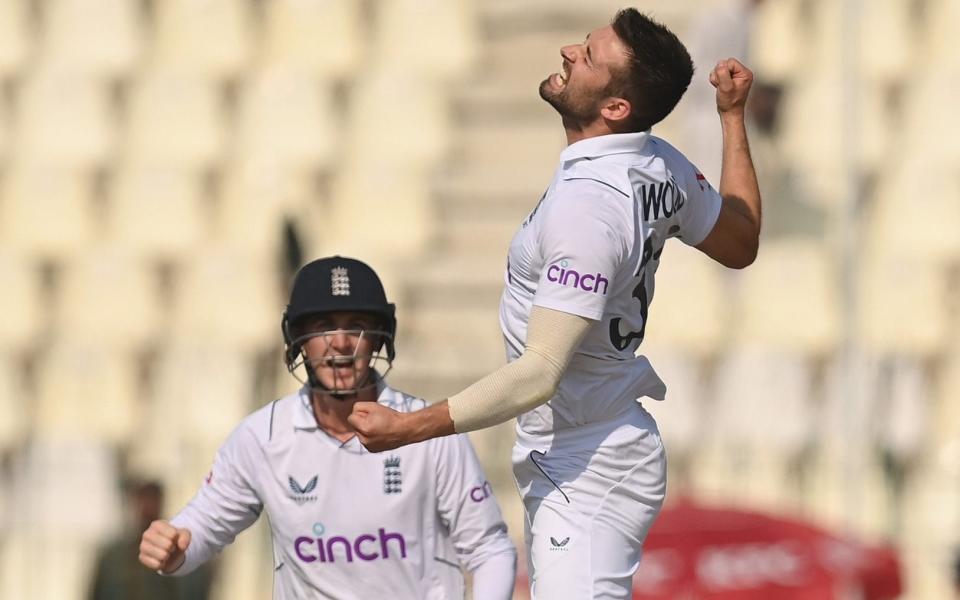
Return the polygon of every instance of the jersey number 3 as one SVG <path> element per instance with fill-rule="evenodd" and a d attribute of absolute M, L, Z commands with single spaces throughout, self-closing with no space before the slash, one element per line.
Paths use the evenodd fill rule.
<path fill-rule="evenodd" d="M 663 250 L 663 245 L 654 252 L 652 239 L 648 239 L 644 249 L 640 266 L 637 273 L 640 279 L 632 293 L 632 297 L 640 302 L 640 314 L 642 322 L 640 331 L 631 331 L 621 335 L 620 329 L 621 317 L 615 317 L 610 320 L 609 334 L 612 345 L 619 351 L 624 351 L 636 340 L 642 342 L 647 322 L 649 301 L 646 284 L 647 274 L 647 267 L 651 258 L 659 260 Z"/>

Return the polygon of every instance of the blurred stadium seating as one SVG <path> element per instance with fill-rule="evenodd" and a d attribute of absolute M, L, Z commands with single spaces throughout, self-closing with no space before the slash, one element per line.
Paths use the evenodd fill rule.
<path fill-rule="evenodd" d="M 121 525 L 119 482 L 130 475 L 158 477 L 167 484 L 170 511 L 190 499 L 220 442 L 241 417 L 295 384 L 280 367 L 279 321 L 287 288 L 283 225 L 292 219 L 305 258 L 338 252 L 368 260 L 382 273 L 399 312 L 398 358 L 391 382 L 431 400 L 443 398 L 504 361 L 496 314 L 506 249 L 514 230 L 543 192 L 564 143 L 559 121 L 536 94 L 537 84 L 560 64 L 559 48 L 608 20 L 621 2 L 480 0 L 0 0 L 0 439 L 0 598 L 82 599 L 94 548 Z M 955 106 L 960 90 L 960 3 L 954 0 L 768 0 L 755 10 L 748 34 L 757 80 L 782 92 L 773 123 L 755 128 L 767 212 L 776 221 L 753 268 L 730 274 L 677 242 L 664 253 L 648 330 L 649 355 L 669 385 L 668 401 L 644 403 L 657 418 L 670 450 L 673 489 L 751 507 L 791 511 L 870 538 L 891 538 L 903 552 L 909 599 L 947 598 L 950 557 L 960 538 L 960 115 Z M 244 600 L 269 596 L 270 543 L 260 526 L 226 554 L 217 597 Z M 524 531 L 505 450 L 514 435 L 509 425 L 473 435 L 518 544 Z M 682 36 L 728 0 L 653 0 L 643 5 Z M 698 143 L 681 124 L 682 110 L 655 130 L 680 148 Z M 801 217 L 822 215 L 820 228 Z"/>

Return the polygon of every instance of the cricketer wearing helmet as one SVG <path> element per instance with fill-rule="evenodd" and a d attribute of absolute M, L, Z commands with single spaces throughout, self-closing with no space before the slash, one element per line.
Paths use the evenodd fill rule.
<path fill-rule="evenodd" d="M 274 599 L 341 598 L 447 599 L 464 597 L 463 569 L 473 573 L 473 598 L 507 599 L 513 595 L 516 555 L 491 489 L 466 436 L 456 436 L 408 446 L 387 455 L 369 453 L 359 441 L 346 418 L 357 403 L 377 403 L 403 413 L 421 409 L 425 402 L 390 388 L 383 379 L 394 361 L 395 312 L 375 271 L 359 260 L 335 256 L 312 261 L 297 272 L 282 323 L 287 368 L 304 383 L 300 391 L 270 403 L 243 420 L 218 451 L 213 467 L 195 497 L 170 521 L 155 521 L 141 538 L 140 561 L 163 574 L 184 575 L 212 557 L 266 511 L 269 516 L 274 550 Z"/>

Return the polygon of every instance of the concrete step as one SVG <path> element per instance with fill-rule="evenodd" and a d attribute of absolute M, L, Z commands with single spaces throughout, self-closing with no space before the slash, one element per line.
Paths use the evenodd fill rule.
<path fill-rule="evenodd" d="M 483 311 L 496 311 L 502 290 L 507 247 L 503 246 L 502 252 L 491 251 L 475 255 L 444 255 L 408 271 L 401 292 L 401 299 L 406 313 L 428 308 L 472 308 Z"/>
<path fill-rule="evenodd" d="M 465 123 L 454 132 L 454 150 L 461 164 L 492 168 L 534 169 L 540 172 L 551 173 L 557 167 L 559 154 L 566 146 L 566 137 L 559 118 L 552 118 L 548 120 L 521 123 L 503 122 L 479 122 Z"/>
<path fill-rule="evenodd" d="M 398 359 L 397 367 L 403 366 L 406 373 L 419 375 L 469 376 L 495 368 L 506 361 L 496 302 L 483 309 L 472 307 L 431 307 L 405 311 L 400 321 L 397 338 L 398 356 L 402 355 L 402 360 Z"/>

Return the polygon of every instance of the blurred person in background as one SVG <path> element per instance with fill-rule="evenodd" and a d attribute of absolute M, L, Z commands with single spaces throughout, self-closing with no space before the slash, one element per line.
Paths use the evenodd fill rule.
<path fill-rule="evenodd" d="M 209 596 L 214 573 L 212 565 L 206 565 L 189 576 L 178 580 L 167 578 L 143 569 L 136 558 L 141 536 L 155 520 L 159 519 L 162 513 L 164 494 L 161 484 L 153 481 L 132 483 L 128 485 L 128 498 L 130 513 L 128 525 L 120 536 L 102 549 L 97 558 L 92 584 L 88 596 L 89 600 L 206 600 Z"/>
<path fill-rule="evenodd" d="M 729 268 L 744 268 L 753 262 L 758 251 L 761 215 L 760 193 L 747 142 L 745 105 L 753 79 L 752 72 L 736 59 L 721 59 L 709 73 L 723 132 L 721 185 L 718 193 L 690 160 L 650 130 L 673 110 L 692 80 L 693 63 L 685 47 L 670 30 L 634 9 L 620 10 L 611 24 L 592 31 L 583 42 L 561 48 L 562 69 L 542 82 L 539 95 L 560 114 L 568 143 L 553 181 L 515 235 L 509 249 L 500 312 L 509 363 L 458 394 L 418 412 L 404 414 L 370 403 L 356 404 L 350 420 L 370 450 L 387 450 L 427 439 L 484 428 L 519 417 L 512 464 L 526 513 L 526 543 L 532 595 L 535 599 L 631 598 L 631 579 L 639 565 L 642 544 L 663 503 L 666 490 L 666 458 L 656 423 L 637 398 L 664 399 L 665 387 L 645 357 L 635 355 L 643 339 L 659 261 L 666 240 L 675 236 Z"/>
<path fill-rule="evenodd" d="M 269 517 L 274 547 L 274 598 L 285 600 L 308 598 L 392 598 L 398 600 L 442 600 L 465 597 L 461 566 L 472 574 L 473 598 L 496 600 L 512 597 L 517 557 L 490 485 L 465 434 L 409 446 L 387 456 L 369 453 L 347 420 L 355 405 L 378 403 L 401 412 L 419 411 L 425 402 L 390 388 L 384 379 L 394 360 L 395 312 L 375 271 L 358 260 L 336 256 L 312 261 L 297 272 L 282 323 L 286 364 L 291 373 L 305 372 L 300 391 L 268 404 L 242 421 L 218 452 L 213 467 L 197 495 L 172 520 L 155 520 L 143 535 L 139 555 L 142 565 L 165 574 L 186 575 L 218 553 L 265 511 Z"/>

